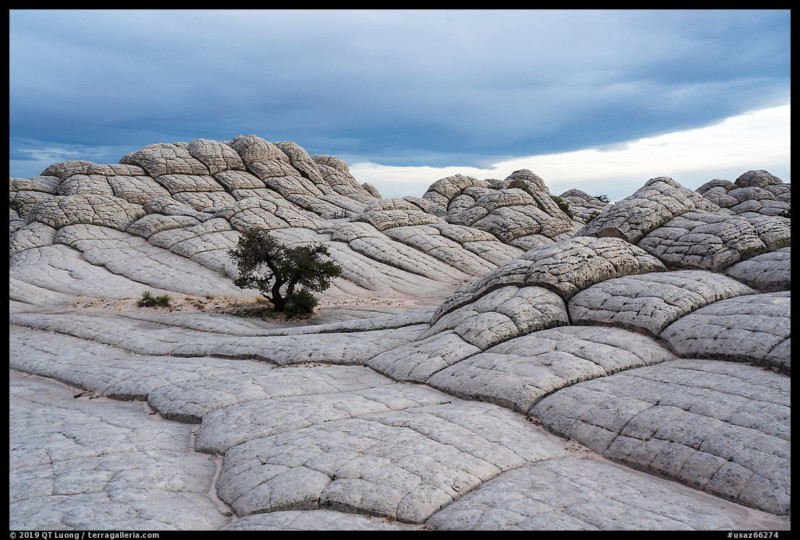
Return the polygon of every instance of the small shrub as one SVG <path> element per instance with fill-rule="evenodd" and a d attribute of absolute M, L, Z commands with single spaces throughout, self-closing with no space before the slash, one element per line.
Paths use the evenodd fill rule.
<path fill-rule="evenodd" d="M 783 217 L 791 219 L 791 208 L 788 209 L 783 211 L 778 215 L 781 217 Z"/>
<path fill-rule="evenodd" d="M 308 290 L 306 288 L 302 288 L 291 296 L 287 301 L 285 308 L 285 312 L 287 316 L 292 317 L 296 316 L 301 317 L 308 316 L 312 314 L 318 303 L 318 299 Z"/>
<path fill-rule="evenodd" d="M 533 197 L 533 193 L 527 183 L 519 179 L 515 179 L 509 183 L 508 188 L 510 189 L 514 188 L 521 189 Z"/>
<path fill-rule="evenodd" d="M 554 195 L 550 195 L 552 200 L 558 205 L 559 209 L 567 215 L 571 220 L 574 217 L 569 207 L 568 203 L 559 197 Z"/>
<path fill-rule="evenodd" d="M 170 307 L 170 297 L 167 295 L 162 295 L 155 298 L 149 290 L 145 290 L 143 294 L 141 299 L 137 302 L 137 307 Z"/>
<path fill-rule="evenodd" d="M 152 307 L 155 303 L 155 299 L 152 294 L 149 290 L 144 290 L 142 297 L 137 303 L 137 307 Z"/>
<path fill-rule="evenodd" d="M 603 194 L 601 195 L 594 197 L 604 203 L 610 203 L 610 200 L 608 196 Z"/>
<path fill-rule="evenodd" d="M 587 224 L 592 221 L 600 215 L 600 212 L 598 211 L 593 211 L 588 217 L 586 221 Z"/>

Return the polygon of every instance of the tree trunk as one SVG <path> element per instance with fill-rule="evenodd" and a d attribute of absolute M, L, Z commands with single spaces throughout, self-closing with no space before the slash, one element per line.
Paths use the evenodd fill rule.
<path fill-rule="evenodd" d="M 272 295 L 270 299 L 274 307 L 274 311 L 279 313 L 283 313 L 286 305 L 287 299 L 283 298 L 280 291 L 283 281 L 276 280 L 272 287 Z"/>

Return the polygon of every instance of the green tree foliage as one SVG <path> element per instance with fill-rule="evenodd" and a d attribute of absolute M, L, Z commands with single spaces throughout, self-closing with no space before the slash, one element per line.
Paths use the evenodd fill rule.
<path fill-rule="evenodd" d="M 264 229 L 250 229 L 241 236 L 236 247 L 227 252 L 237 264 L 239 276 L 234 282 L 239 288 L 255 288 L 272 303 L 275 312 L 293 315 L 306 315 L 312 313 L 317 301 L 310 291 L 323 291 L 331 285 L 333 279 L 339 276 L 342 270 L 337 264 L 322 258 L 330 253 L 324 245 L 308 245 L 289 248 L 280 244 Z"/>
<path fill-rule="evenodd" d="M 574 216 L 569 207 L 569 204 L 558 196 L 550 195 L 552 200 L 558 205 L 559 209 L 567 215 L 571 220 Z"/>

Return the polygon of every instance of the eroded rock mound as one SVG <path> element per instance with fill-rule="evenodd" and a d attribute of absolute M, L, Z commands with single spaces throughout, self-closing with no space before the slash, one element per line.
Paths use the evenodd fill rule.
<path fill-rule="evenodd" d="M 650 180 L 632 195 L 621 200 L 603 212 L 580 230 L 578 235 L 621 238 L 634 244 L 650 232 L 666 223 L 675 217 L 691 210 L 704 210 L 710 212 L 718 211 L 719 207 L 698 194 L 681 186 L 670 177 L 658 177 Z"/>
<path fill-rule="evenodd" d="M 719 179 L 712 180 L 698 188 L 697 192 L 722 208 L 728 209 L 736 214 L 752 212 L 773 216 L 783 216 L 790 210 L 791 202 L 791 185 L 785 183 L 779 178 L 763 170 L 751 170 L 738 177 L 735 182 Z"/>
<path fill-rule="evenodd" d="M 604 201 L 597 197 L 590 195 L 579 189 L 571 189 L 566 191 L 559 196 L 568 206 L 575 220 L 583 224 L 587 223 L 596 217 L 612 205 L 608 202 Z"/>
<path fill-rule="evenodd" d="M 680 356 L 714 358 L 745 362 L 773 367 L 786 373 L 791 370 L 790 349 L 790 292 L 780 292 L 744 296 L 726 299 L 706 306 L 673 323 L 663 331 L 662 336 Z"/>
<path fill-rule="evenodd" d="M 598 324 L 619 326 L 646 331 L 656 337 L 668 325 L 700 308 L 717 301 L 756 292 L 738 281 L 707 271 L 677 271 L 626 276 L 605 281 L 587 288 L 574 296 L 569 303 L 571 321 L 576 324 Z"/>
<path fill-rule="evenodd" d="M 659 260 L 640 249 L 620 239 L 606 238 L 576 237 L 546 248 L 532 250 L 461 288 L 446 299 L 437 310 L 432 322 L 456 308 L 478 299 L 495 288 L 506 285 L 538 286 L 550 289 L 566 300 L 580 290 L 592 284 L 608 279 L 630 274 L 662 271 L 666 269 Z"/>

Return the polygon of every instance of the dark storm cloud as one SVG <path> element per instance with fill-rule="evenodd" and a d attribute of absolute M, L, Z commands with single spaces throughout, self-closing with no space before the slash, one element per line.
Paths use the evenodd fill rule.
<path fill-rule="evenodd" d="M 789 102 L 789 11 L 117 11 L 12 11 L 10 15 L 10 128 L 12 166 L 22 164 L 34 140 L 49 148 L 95 148 L 135 150 L 150 143 L 207 138 L 225 140 L 251 132 L 272 141 L 293 140 L 311 152 L 357 157 L 390 165 L 476 165 L 504 156 L 559 152 L 626 141 L 639 137 L 705 125 L 747 110 Z"/>

